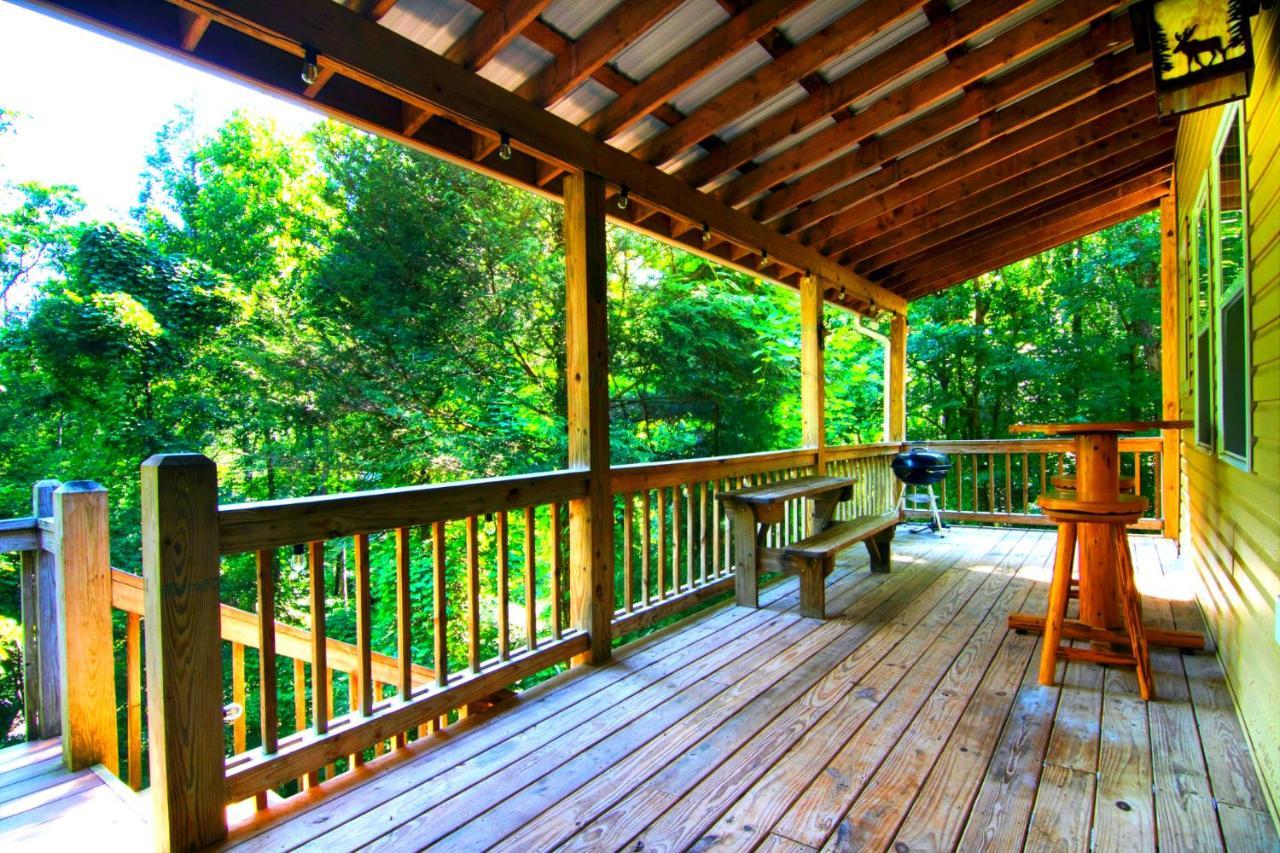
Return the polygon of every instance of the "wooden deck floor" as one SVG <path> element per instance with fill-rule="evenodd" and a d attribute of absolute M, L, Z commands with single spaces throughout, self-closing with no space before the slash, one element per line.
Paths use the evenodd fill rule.
<path fill-rule="evenodd" d="M 37 849 L 51 851 L 74 851 L 79 844 L 83 850 L 139 851 L 152 848 L 151 832 L 142 815 L 142 805 L 138 796 L 100 767 L 72 773 L 63 769 L 61 745 L 57 739 L 31 742 L 0 750 L 0 850 Z"/>

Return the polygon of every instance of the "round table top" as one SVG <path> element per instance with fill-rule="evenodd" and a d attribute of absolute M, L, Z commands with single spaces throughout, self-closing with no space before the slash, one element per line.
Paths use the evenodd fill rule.
<path fill-rule="evenodd" d="M 1191 420 L 1161 420 L 1156 421 L 1105 422 L 1087 423 L 1016 424 L 1010 427 L 1010 433 L 1040 433 L 1048 435 L 1122 434 L 1161 429 L 1185 429 L 1194 426 Z"/>

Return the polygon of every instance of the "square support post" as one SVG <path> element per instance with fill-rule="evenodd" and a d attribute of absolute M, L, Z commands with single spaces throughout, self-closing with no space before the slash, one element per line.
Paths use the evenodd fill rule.
<path fill-rule="evenodd" d="M 908 329 L 905 315 L 894 314 L 891 323 L 890 346 L 890 375 L 886 378 L 887 386 L 886 391 L 889 402 L 889 434 L 886 440 L 900 442 L 906 441 L 906 417 L 905 398 L 906 376 L 906 353 Z"/>
<path fill-rule="evenodd" d="M 815 473 L 820 476 L 826 474 L 824 340 L 822 287 L 816 275 L 806 275 L 801 279 L 800 288 L 802 429 L 802 446 L 816 450 Z M 818 522 L 814 501 L 806 500 L 806 523 L 809 534 L 816 532 Z"/>
<path fill-rule="evenodd" d="M 1172 191 L 1161 200 L 1160 215 L 1161 243 L 1161 350 L 1162 418 L 1169 420 L 1180 420 L 1179 377 L 1180 351 L 1180 327 L 1177 270 L 1177 217 L 1175 196 Z M 1163 519 L 1163 536 L 1177 541 L 1180 531 L 1181 492 L 1180 485 L 1180 434 L 1178 430 L 1167 429 L 1162 431 L 1161 482 L 1157 484 L 1161 494 L 1161 512 Z"/>
<path fill-rule="evenodd" d="M 160 454 L 142 464 L 142 553 L 144 577 L 144 620 L 153 823 L 157 846 L 163 850 L 193 850 L 213 844 L 226 836 L 224 751 L 216 465 L 200 454 Z"/>
<path fill-rule="evenodd" d="M 53 494 L 56 543 L 57 614 L 61 672 L 60 714 L 64 765 L 70 770 L 81 770 L 100 763 L 119 776 L 111 602 L 111 584 L 107 493 L 101 485 L 90 481 L 72 481 L 60 486 Z"/>
<path fill-rule="evenodd" d="M 605 662 L 611 655 L 611 626 L 614 609 L 614 583 L 613 510 L 611 490 L 608 397 L 607 271 L 605 232 L 605 183 L 598 175 L 577 173 L 567 176 L 564 183 L 564 233 L 566 260 L 566 353 L 568 468 L 589 472 L 587 495 L 569 502 L 570 570 L 570 620 L 572 627 L 589 633 L 590 650 L 574 659 L 574 665 Z"/>
<path fill-rule="evenodd" d="M 22 561 L 23 579 L 22 605 L 23 609 L 25 672 L 28 677 L 25 693 L 28 740 L 57 737 L 61 732 L 61 675 L 57 604 L 58 596 L 56 557 L 53 551 L 40 550 L 24 552 Z M 53 494 L 60 485 L 58 480 L 42 480 L 33 486 L 32 515 L 37 518 L 50 518 L 54 515 Z"/>

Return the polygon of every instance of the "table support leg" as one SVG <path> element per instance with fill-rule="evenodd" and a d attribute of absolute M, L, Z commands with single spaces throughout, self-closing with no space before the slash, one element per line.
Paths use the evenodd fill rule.
<path fill-rule="evenodd" d="M 758 569 L 756 523 L 753 513 L 749 507 L 732 506 L 732 526 L 734 541 L 735 601 L 738 606 L 745 606 L 755 608 L 759 607 L 758 586 Z"/>

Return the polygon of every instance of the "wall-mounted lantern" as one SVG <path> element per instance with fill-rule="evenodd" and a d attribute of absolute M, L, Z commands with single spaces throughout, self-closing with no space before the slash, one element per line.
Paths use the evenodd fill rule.
<path fill-rule="evenodd" d="M 1159 115 L 1167 116 L 1194 111 L 1247 97 L 1250 92 L 1254 63 L 1250 18 L 1259 11 L 1260 0 L 1149 0 L 1132 10 L 1137 49 L 1151 51 Z"/>

